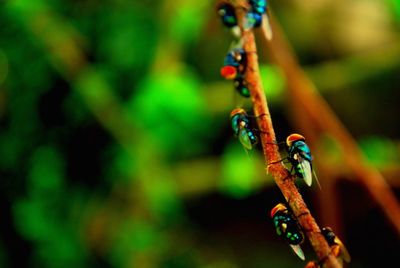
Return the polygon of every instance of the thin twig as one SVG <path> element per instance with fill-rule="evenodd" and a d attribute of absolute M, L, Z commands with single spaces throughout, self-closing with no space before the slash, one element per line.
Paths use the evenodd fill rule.
<path fill-rule="evenodd" d="M 327 103 L 315 89 L 314 84 L 309 79 L 298 63 L 296 58 L 277 21 L 272 16 L 271 21 L 274 34 L 274 42 L 266 42 L 268 50 L 272 59 L 280 66 L 286 78 L 290 97 L 296 100 L 297 105 L 302 108 L 304 117 L 305 115 L 318 127 L 320 131 L 328 133 L 336 139 L 342 150 L 345 162 L 381 208 L 399 235 L 400 233 L 400 207 L 394 194 L 380 173 L 372 166 L 367 164 L 363 155 L 354 139 L 346 128 L 335 115 Z"/>
<path fill-rule="evenodd" d="M 319 259 L 325 259 L 325 267 L 341 267 L 337 259 L 330 254 L 331 250 L 321 233 L 320 229 L 315 220 L 312 216 L 294 182 L 295 177 L 291 175 L 280 160 L 282 159 L 279 151 L 279 147 L 275 145 L 276 141 L 275 134 L 270 115 L 259 72 L 258 59 L 253 30 L 243 31 L 243 48 L 247 54 L 247 67 L 245 79 L 248 83 L 255 115 L 258 119 L 258 126 L 260 130 L 260 138 L 265 158 L 267 170 L 274 178 L 277 185 L 280 189 L 292 210 L 295 216 L 301 215 L 298 220 L 316 253 Z M 248 2 L 244 0 L 239 0 L 234 3 L 237 7 L 241 7 L 236 9 L 240 25 L 244 25 L 242 23 L 247 8 L 248 11 Z"/>

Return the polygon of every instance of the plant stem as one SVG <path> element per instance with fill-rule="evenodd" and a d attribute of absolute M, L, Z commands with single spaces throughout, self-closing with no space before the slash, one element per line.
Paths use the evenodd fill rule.
<path fill-rule="evenodd" d="M 330 248 L 320 232 L 320 229 L 315 220 L 312 216 L 297 188 L 294 183 L 295 176 L 292 176 L 281 162 L 277 162 L 282 159 L 279 151 L 279 147 L 273 144 L 276 143 L 275 134 L 266 99 L 260 78 L 257 59 L 256 49 L 253 32 L 248 31 L 244 33 L 245 40 L 244 45 L 244 49 L 248 54 L 248 69 L 245 78 L 248 82 L 254 108 L 254 113 L 258 118 L 258 126 L 261 132 L 260 137 L 268 173 L 272 174 L 277 184 L 292 210 L 295 215 L 301 215 L 298 220 L 310 241 L 319 259 L 327 258 L 325 263 L 326 267 L 341 267 L 337 260 L 330 253 Z M 268 165 L 275 162 L 278 163 Z"/>
<path fill-rule="evenodd" d="M 262 86 L 258 63 L 258 58 L 253 30 L 243 30 L 242 26 L 243 48 L 247 55 L 247 69 L 245 75 L 245 80 L 247 81 L 251 96 L 255 116 L 258 118 L 258 125 L 260 132 L 260 138 L 265 158 L 266 167 L 266 171 L 274 177 L 275 181 L 298 220 L 310 242 L 316 254 L 320 260 L 325 259 L 324 267 L 333 268 L 342 267 L 336 258 L 330 254 L 331 250 L 327 242 L 321 233 L 320 229 L 315 220 L 312 216 L 294 182 L 295 176 L 291 175 L 280 160 L 282 159 L 279 152 L 279 148 L 276 144 L 275 131 L 274 131 L 270 114 L 265 94 Z M 237 0 L 234 4 L 236 8 L 239 24 L 243 26 L 243 19 L 249 7 L 247 0 Z"/>

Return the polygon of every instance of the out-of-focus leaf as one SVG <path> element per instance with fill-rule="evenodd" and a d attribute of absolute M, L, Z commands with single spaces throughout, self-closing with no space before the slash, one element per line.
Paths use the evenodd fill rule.
<path fill-rule="evenodd" d="M 99 46 L 98 53 L 99 58 L 106 61 L 113 66 L 116 66 L 123 69 L 143 69 L 149 64 L 153 54 L 156 42 L 157 34 L 155 25 L 154 14 L 149 13 L 147 9 L 144 10 L 139 8 L 135 9 L 131 8 L 113 10 L 113 7 L 109 7 L 101 13 L 102 18 L 101 22 L 98 26 L 98 36 L 100 40 L 97 45 Z"/>
<path fill-rule="evenodd" d="M 18 164 L 18 157 L 20 157 L 24 146 L 24 142 L 22 141 L 16 136 L 5 133 L 3 133 L 0 137 L 0 147 L 2 148 L 0 151 L 0 165 L 2 168 L 9 169 L 14 169 Z"/>
<path fill-rule="evenodd" d="M 148 77 L 138 86 L 138 90 L 128 105 L 131 120 L 137 125 L 146 129 L 149 135 L 153 136 L 159 147 L 163 152 L 170 156 L 194 153 L 203 150 L 201 140 L 195 138 L 207 136 L 212 134 L 209 128 L 211 124 L 211 120 L 207 116 L 205 110 L 205 105 L 198 80 L 190 73 L 182 73 L 178 75 L 166 73 Z"/>
<path fill-rule="evenodd" d="M 110 254 L 111 254 L 110 259 L 114 267 L 126 267 L 140 254 L 151 251 L 159 247 L 163 247 L 165 242 L 162 236 L 160 236 L 158 231 L 153 228 L 151 224 L 137 221 L 135 222 L 127 221 L 120 225 L 115 231 L 112 238 Z M 152 257 L 156 259 L 156 256 Z"/>
<path fill-rule="evenodd" d="M 57 267 L 61 263 L 70 265 L 74 267 L 86 267 L 84 264 L 85 251 L 84 249 L 72 234 L 73 234 L 72 230 L 66 230 L 59 228 L 58 231 L 57 236 L 39 246 L 39 249 L 36 254 L 39 259 L 36 261 L 41 265 L 47 265 L 52 263 L 55 264 L 51 267 Z"/>
<path fill-rule="evenodd" d="M 366 156 L 369 161 L 373 164 L 378 167 L 384 167 L 388 165 L 394 164 L 399 165 L 400 161 L 399 152 L 399 148 L 395 145 L 393 141 L 382 137 L 368 137 L 360 140 L 360 145 L 362 150 Z"/>
<path fill-rule="evenodd" d="M 248 152 L 246 153 L 245 149 L 240 145 L 239 140 L 229 146 L 224 153 L 223 157 L 222 166 L 222 176 L 220 184 L 221 191 L 234 197 L 238 198 L 242 198 L 248 195 L 254 191 L 256 185 L 255 181 L 256 175 L 255 166 L 255 162 L 252 158 L 253 151 Z"/>
<path fill-rule="evenodd" d="M 75 84 L 76 90 L 78 90 L 80 94 L 84 97 L 87 102 L 94 107 L 100 107 L 106 103 L 108 103 L 108 99 L 110 98 L 110 92 L 105 80 L 103 78 L 95 69 L 90 69 L 85 72 Z"/>
<path fill-rule="evenodd" d="M 85 105 L 81 97 L 76 91 L 72 91 L 66 98 L 63 103 L 63 110 L 65 115 L 69 122 L 74 125 L 82 123 L 86 121 L 91 117 L 90 113 L 88 109 Z"/>
<path fill-rule="evenodd" d="M 181 201 L 177 194 L 177 190 L 173 182 L 170 178 L 164 177 L 162 178 L 155 178 L 151 181 L 147 182 L 147 194 L 152 211 L 159 217 L 164 219 L 166 224 L 173 222 L 175 222 L 180 219 L 180 215 L 182 211 L 181 205 Z"/>
<path fill-rule="evenodd" d="M 9 65 L 8 63 L 8 59 L 5 53 L 0 49 L 0 85 L 2 85 L 8 74 Z"/>
<path fill-rule="evenodd" d="M 201 32 L 200 30 L 204 22 L 207 18 L 204 14 L 207 14 L 206 8 L 210 8 L 209 0 L 203 1 L 192 1 L 180 1 L 179 7 L 177 4 L 174 15 L 170 17 L 171 21 L 170 32 L 170 37 L 174 39 L 179 42 L 186 42 L 191 41 L 197 37 Z"/>
<path fill-rule="evenodd" d="M 35 246 L 34 255 L 36 255 L 35 263 L 40 266 L 47 266 L 52 263 L 56 266 L 61 263 L 69 263 L 75 267 L 81 267 L 81 264 L 85 258 L 85 251 L 81 243 L 78 239 L 78 234 L 76 228 L 72 228 L 75 224 L 75 219 L 69 219 L 65 209 L 54 201 L 54 198 L 36 198 L 39 196 L 34 196 L 33 198 L 21 200 L 15 203 L 13 209 L 14 215 L 14 219 L 17 230 L 24 238 L 33 242 Z M 73 204 L 74 194 L 69 194 L 69 199 Z"/>
<path fill-rule="evenodd" d="M 53 80 L 52 75 L 54 75 L 50 70 L 48 60 L 42 52 L 37 43 L 30 39 L 24 39 L 25 32 L 15 29 L 14 38 L 16 39 L 11 39 L 11 34 L 9 37 L 10 39 L 3 43 L 4 47 L 4 53 L 6 54 L 8 61 L 8 75 L 5 83 L 11 88 L 15 88 L 16 90 L 10 92 L 10 96 L 17 94 L 21 95 L 22 94 L 30 96 L 36 96 L 48 90 L 50 87 Z M 23 47 L 15 46 L 15 42 L 21 43 Z M 20 67 L 23 64 L 24 68 Z"/>
<path fill-rule="evenodd" d="M 49 237 L 53 237 L 56 232 L 56 222 L 55 218 L 51 217 L 46 213 L 50 207 L 46 207 L 46 201 L 42 200 L 22 200 L 16 203 L 13 208 L 14 212 L 15 223 L 18 231 L 26 238 L 30 240 L 37 241 L 45 241 L 49 239 Z"/>
<path fill-rule="evenodd" d="M 396 0 L 386 0 L 386 1 L 388 4 L 389 8 L 391 8 L 395 16 L 394 17 L 398 22 L 400 19 L 400 1 Z"/>
<path fill-rule="evenodd" d="M 269 65 L 261 65 L 260 68 L 260 74 L 262 79 L 263 85 L 266 95 L 268 99 L 272 98 L 272 101 L 279 99 L 283 93 L 283 92 L 285 85 L 285 80 L 282 74 L 277 66 Z"/>
<path fill-rule="evenodd" d="M 31 160 L 32 167 L 29 176 L 29 190 L 34 192 L 43 197 L 48 198 L 48 194 L 58 194 L 58 191 L 63 184 L 64 167 L 64 163 L 62 158 L 60 154 L 55 150 L 51 147 L 39 147 L 35 152 Z"/>
<path fill-rule="evenodd" d="M 26 14 L 27 15 L 29 15 L 38 11 L 41 11 L 45 9 L 47 5 L 45 0 L 29 1 L 31 0 L 14 0 L 12 1 L 7 1 L 6 6 L 11 13 L 13 15 L 22 19 L 26 19 Z M 21 16 L 21 14 L 24 14 L 25 16 Z"/>
<path fill-rule="evenodd" d="M 107 157 L 113 159 L 106 168 L 107 172 L 106 177 L 113 182 L 118 181 L 124 183 L 131 182 L 137 178 L 136 172 L 138 167 L 136 159 L 133 159 L 133 155 L 129 155 L 127 151 L 119 146 L 114 146 L 106 153 Z"/>

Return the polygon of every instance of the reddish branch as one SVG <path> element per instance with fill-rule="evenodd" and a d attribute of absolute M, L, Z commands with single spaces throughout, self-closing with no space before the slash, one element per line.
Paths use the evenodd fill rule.
<path fill-rule="evenodd" d="M 298 216 L 298 220 L 316 253 L 319 259 L 325 259 L 325 267 L 341 267 L 337 259 L 330 254 L 331 250 L 321 233 L 320 229 L 315 220 L 312 216 L 294 182 L 295 177 L 291 175 L 280 160 L 282 159 L 277 145 L 274 131 L 267 103 L 266 97 L 263 90 L 259 71 L 257 51 L 253 32 L 249 31 L 243 31 L 243 48 L 247 54 L 247 69 L 245 78 L 248 83 L 254 109 L 254 113 L 258 120 L 258 126 L 261 132 L 260 138 L 264 154 L 267 171 L 274 177 L 275 181 L 295 215 Z M 237 0 L 234 4 L 236 8 L 239 24 L 242 25 L 243 18 L 248 7 L 248 2 L 244 0 Z M 276 163 L 270 165 L 268 163 Z"/>

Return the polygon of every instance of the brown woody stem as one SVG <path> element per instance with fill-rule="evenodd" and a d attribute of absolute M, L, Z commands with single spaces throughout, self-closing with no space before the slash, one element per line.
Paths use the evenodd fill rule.
<path fill-rule="evenodd" d="M 322 235 L 320 229 L 315 220 L 312 216 L 294 182 L 295 177 L 289 173 L 281 161 L 281 157 L 278 146 L 274 145 L 276 140 L 271 118 L 261 81 L 258 63 L 258 58 L 254 35 L 252 30 L 243 30 L 242 26 L 243 49 L 247 52 L 247 68 L 245 78 L 249 87 L 255 115 L 258 119 L 258 125 L 260 132 L 260 138 L 265 158 L 267 173 L 269 173 L 274 177 L 275 181 L 295 215 L 302 215 L 298 220 L 303 229 L 308 231 L 305 233 L 319 259 L 326 259 L 325 263 L 325 267 L 334 268 L 341 267 L 337 259 L 330 254 L 331 250 L 325 239 Z M 243 0 L 238 0 L 233 3 L 235 5 L 239 22 L 239 25 L 243 25 L 243 19 L 249 7 L 247 1 Z"/>

